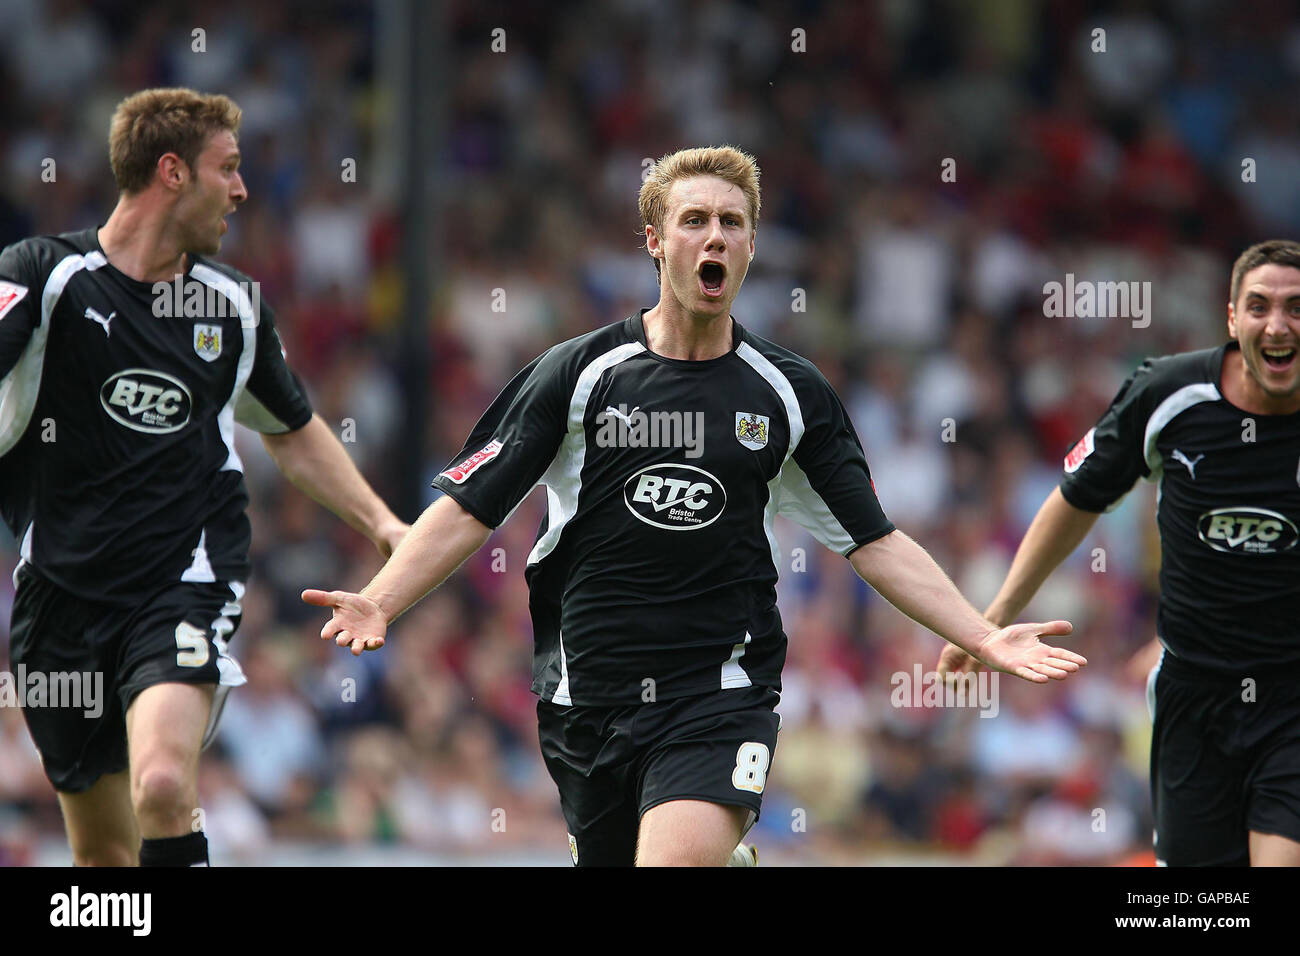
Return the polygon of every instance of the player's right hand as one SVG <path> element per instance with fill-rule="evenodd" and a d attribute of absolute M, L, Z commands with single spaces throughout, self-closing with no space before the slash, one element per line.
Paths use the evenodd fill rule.
<path fill-rule="evenodd" d="M 332 608 L 332 617 L 321 630 L 321 639 L 326 640 L 333 638 L 339 647 L 350 647 L 353 656 L 359 656 L 366 650 L 378 650 L 384 646 L 387 627 L 387 617 L 375 601 L 360 594 L 342 591 L 326 591 L 315 589 L 305 589 L 301 596 L 303 601 L 312 605 Z"/>

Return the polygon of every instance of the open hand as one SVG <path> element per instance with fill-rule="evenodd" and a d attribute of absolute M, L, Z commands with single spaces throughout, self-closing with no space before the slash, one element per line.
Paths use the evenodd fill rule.
<path fill-rule="evenodd" d="M 377 650 L 384 646 L 387 627 L 387 617 L 375 601 L 360 594 L 342 591 L 326 591 L 315 589 L 307 589 L 302 592 L 301 598 L 305 603 L 332 609 L 332 618 L 323 626 L 320 637 L 324 640 L 334 638 L 339 647 L 349 647 L 354 656 L 359 656 L 366 650 Z"/>

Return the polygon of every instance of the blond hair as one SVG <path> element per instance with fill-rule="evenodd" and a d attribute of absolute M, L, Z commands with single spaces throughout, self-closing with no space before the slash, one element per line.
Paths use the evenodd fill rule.
<path fill-rule="evenodd" d="M 140 91 L 121 101 L 115 110 L 110 124 L 109 149 L 111 167 L 119 191 L 128 194 L 142 191 L 150 185 L 159 159 L 164 153 L 174 152 L 193 170 L 209 136 L 224 130 L 237 135 L 243 112 L 230 98 L 219 94 L 202 94 L 187 88 L 161 88 Z"/>
<path fill-rule="evenodd" d="M 652 225 L 657 233 L 662 235 L 670 191 L 674 182 L 696 176 L 714 175 L 741 188 L 747 203 L 751 236 L 757 225 L 761 206 L 759 168 L 754 157 L 732 146 L 687 148 L 661 157 L 650 170 L 640 189 L 639 206 L 643 235 L 646 225 Z M 656 258 L 655 265 L 658 274 L 660 263 Z"/>

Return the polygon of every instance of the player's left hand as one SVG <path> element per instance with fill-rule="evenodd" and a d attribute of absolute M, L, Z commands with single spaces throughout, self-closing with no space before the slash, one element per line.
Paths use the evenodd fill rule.
<path fill-rule="evenodd" d="M 1040 636 L 1071 634 L 1073 627 L 1068 621 L 1059 620 L 1046 623 L 1032 623 L 1016 624 L 990 632 L 981 642 L 975 656 L 983 663 L 997 670 L 1036 683 L 1045 683 L 1049 680 L 1063 680 L 1087 664 L 1086 658 L 1067 649 L 1049 646 L 1040 642 Z"/>
<path fill-rule="evenodd" d="M 372 540 L 383 558 L 387 560 L 397 548 L 406 533 L 410 530 L 410 526 L 394 516 L 392 519 L 378 528 L 372 536 Z"/>

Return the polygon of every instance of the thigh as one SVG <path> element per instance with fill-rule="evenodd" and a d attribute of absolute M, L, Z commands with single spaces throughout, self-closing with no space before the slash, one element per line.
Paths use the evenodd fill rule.
<path fill-rule="evenodd" d="M 1249 851 L 1246 821 L 1246 782 L 1248 766 L 1244 758 L 1225 752 L 1223 741 L 1231 735 L 1231 729 L 1222 725 L 1231 715 L 1224 707 L 1231 690 L 1176 680 L 1163 673 L 1156 676 L 1151 761 L 1153 810 L 1155 816 L 1157 861 L 1170 866 L 1237 866 L 1249 863 Z"/>
<path fill-rule="evenodd" d="M 124 715 L 117 691 L 117 628 L 123 614 L 81 600 L 39 577 L 26 566 L 20 569 L 11 622 L 10 661 L 25 720 L 41 758 L 46 776 L 60 794 L 78 794 L 90 790 L 101 776 L 123 772 L 128 767 Z"/>
<path fill-rule="evenodd" d="M 166 759 L 170 765 L 179 766 L 189 779 L 197 777 L 197 764 L 205 729 L 209 720 L 215 689 L 214 685 L 163 683 L 147 687 L 135 696 L 126 714 L 126 723 L 131 771 L 134 777 L 158 759 Z"/>
<path fill-rule="evenodd" d="M 727 805 L 697 800 L 672 799 L 655 805 L 642 816 L 640 822 L 636 860 L 637 866 L 724 866 L 747 828 L 752 812 L 743 806 Z"/>
<path fill-rule="evenodd" d="M 631 754 L 626 744 L 626 736 L 610 708 L 566 707 L 538 701 L 539 739 L 543 760 L 558 789 L 574 864 L 578 866 L 632 866 L 636 857 L 637 813 L 631 782 Z"/>
<path fill-rule="evenodd" d="M 83 792 L 58 794 L 70 846 L 73 851 L 75 864 L 79 866 L 133 866 L 139 862 L 140 836 L 131 801 L 129 780 L 126 771 L 100 776 L 95 783 Z"/>

